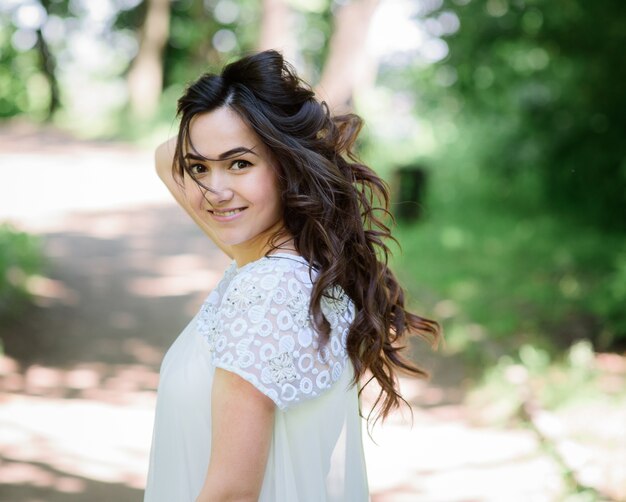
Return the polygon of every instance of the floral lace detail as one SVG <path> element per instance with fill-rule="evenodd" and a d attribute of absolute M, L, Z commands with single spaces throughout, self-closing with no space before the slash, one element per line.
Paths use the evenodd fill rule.
<path fill-rule="evenodd" d="M 309 300 L 302 291 L 297 291 L 287 303 L 287 307 L 295 323 L 301 327 L 305 327 L 310 324 L 309 313 Z"/>
<path fill-rule="evenodd" d="M 340 286 L 335 285 L 324 296 L 322 301 L 326 307 L 332 310 L 339 315 L 343 314 L 348 307 L 350 301 L 347 295 Z"/>
<path fill-rule="evenodd" d="M 220 321 L 218 316 L 216 307 L 210 303 L 205 303 L 202 307 L 198 318 L 197 327 L 198 331 L 207 341 L 212 351 L 219 331 Z"/>
<path fill-rule="evenodd" d="M 333 286 L 322 298 L 320 304 L 322 312 L 328 321 L 331 327 L 331 329 L 335 327 L 341 322 L 341 318 L 346 312 L 351 302 L 348 296 L 340 286 Z"/>
<path fill-rule="evenodd" d="M 297 377 L 292 355 L 288 352 L 284 352 L 270 359 L 269 359 L 267 363 L 270 370 L 272 380 L 277 384 L 280 384 L 291 381 L 296 379 Z"/>
<path fill-rule="evenodd" d="M 226 315 L 230 317 L 243 313 L 263 297 L 258 288 L 252 283 L 239 281 L 241 282 L 229 290 L 229 294 L 223 303 L 222 306 Z"/>
<path fill-rule="evenodd" d="M 218 283 L 214 289 L 209 295 L 203 304 L 197 317 L 196 326 L 198 333 L 204 337 L 208 343 L 210 349 L 212 352 L 218 336 L 221 331 L 222 324 L 218 311 L 220 299 L 230 282 L 235 275 L 237 270 L 234 262 L 225 272 L 223 277 Z"/>
<path fill-rule="evenodd" d="M 226 275 L 201 308 L 197 323 L 198 330 L 208 343 L 214 365 L 238 374 L 270 398 L 283 410 L 295 404 L 318 396 L 330 388 L 341 376 L 348 361 L 345 345 L 346 336 L 354 316 L 354 309 L 350 300 L 340 287 L 332 288 L 324 298 L 321 307 L 331 326 L 329 343 L 320 348 L 319 336 L 312 324 L 309 311 L 309 301 L 315 275 L 301 257 L 267 257 L 235 270 L 231 276 Z"/>

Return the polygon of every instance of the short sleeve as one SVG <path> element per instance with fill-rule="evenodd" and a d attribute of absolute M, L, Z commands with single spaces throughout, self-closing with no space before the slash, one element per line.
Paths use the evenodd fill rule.
<path fill-rule="evenodd" d="M 273 400 L 281 410 L 321 395 L 341 377 L 348 360 L 344 343 L 353 317 L 352 303 L 339 287 L 333 288 L 322 303 L 322 311 L 330 324 L 331 332 L 329 342 L 320 348 L 320 340 L 309 314 L 309 300 L 313 282 L 307 264 L 296 260 L 266 258 L 239 272 L 231 281 L 219 301 L 205 303 L 198 319 L 211 351 L 214 366 L 236 373 Z"/>

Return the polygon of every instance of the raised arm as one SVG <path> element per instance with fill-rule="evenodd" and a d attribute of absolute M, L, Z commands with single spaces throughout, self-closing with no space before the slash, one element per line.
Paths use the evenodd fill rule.
<path fill-rule="evenodd" d="M 212 241 L 232 259 L 232 250 L 218 239 L 207 224 L 194 212 L 185 195 L 185 188 L 178 183 L 174 178 L 172 172 L 172 167 L 176 143 L 176 136 L 158 146 L 155 152 L 155 164 L 157 173 L 177 202 Z M 197 186 L 190 186 L 187 182 L 187 189 L 197 189 Z M 186 177 L 185 182 L 190 180 Z"/>
<path fill-rule="evenodd" d="M 195 502 L 257 502 L 261 490 L 272 436 L 275 405 L 272 400 L 238 375 L 224 369 L 216 368 L 212 389 L 212 438 L 210 462 L 202 490 Z"/>

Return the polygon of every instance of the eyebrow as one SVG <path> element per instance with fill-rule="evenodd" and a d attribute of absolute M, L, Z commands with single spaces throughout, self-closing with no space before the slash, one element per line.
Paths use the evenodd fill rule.
<path fill-rule="evenodd" d="M 218 155 L 217 159 L 213 159 L 197 154 L 189 152 L 185 154 L 184 158 L 188 159 L 204 161 L 214 161 L 225 160 L 237 156 L 248 153 L 253 155 L 258 156 L 253 149 L 246 148 L 242 146 L 239 146 L 222 153 Z"/>

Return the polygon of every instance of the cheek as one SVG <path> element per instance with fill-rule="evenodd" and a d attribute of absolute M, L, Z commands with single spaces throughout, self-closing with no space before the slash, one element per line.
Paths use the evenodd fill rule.
<path fill-rule="evenodd" d="M 266 210 L 272 209 L 277 205 L 281 205 L 280 191 L 272 172 L 269 170 L 265 172 L 259 172 L 257 176 L 246 178 L 245 183 L 245 187 L 240 185 L 241 193 L 246 195 L 249 201 L 253 202 L 258 208 L 262 207 Z"/>
<path fill-rule="evenodd" d="M 267 207 L 272 209 L 273 212 L 282 213 L 282 201 L 279 189 L 275 183 L 267 183 L 264 188 L 265 198 L 265 203 Z"/>
<path fill-rule="evenodd" d="M 281 215 L 282 217 L 283 209 L 284 205 L 283 204 L 280 192 L 277 190 L 275 194 L 275 205 L 277 213 Z"/>

